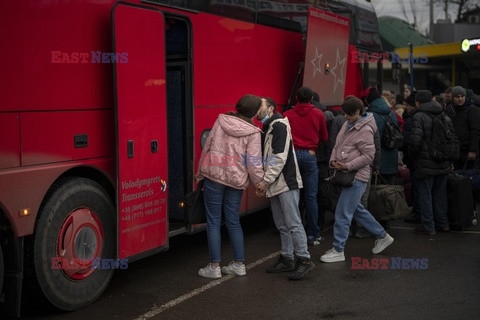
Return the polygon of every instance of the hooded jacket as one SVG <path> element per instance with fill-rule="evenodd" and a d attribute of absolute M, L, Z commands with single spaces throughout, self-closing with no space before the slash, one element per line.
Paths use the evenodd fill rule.
<path fill-rule="evenodd" d="M 272 197 L 289 190 L 298 189 L 303 187 L 302 181 L 292 141 L 291 129 L 287 118 L 282 119 L 281 115 L 277 113 L 265 123 L 263 130 L 265 135 L 264 142 L 264 172 L 265 170 L 264 180 L 269 186 L 266 193 L 266 197 Z"/>
<path fill-rule="evenodd" d="M 354 178 L 364 182 L 368 182 L 370 178 L 370 166 L 373 161 L 375 153 L 374 134 L 377 129 L 376 123 L 374 117 L 371 113 L 366 113 L 363 117 L 354 124 L 351 128 L 347 129 L 349 123 L 345 122 L 339 131 L 334 148 L 333 147 L 330 163 L 334 160 L 344 163 L 347 167 L 348 171 L 358 170 Z"/>
<path fill-rule="evenodd" d="M 446 111 L 446 115 L 452 120 L 455 131 L 460 143 L 461 156 L 465 159 L 468 152 L 478 152 L 478 148 L 480 140 L 480 108 L 476 107 L 467 101 L 462 106 L 456 106 L 452 103 L 447 106 Z"/>
<path fill-rule="evenodd" d="M 445 174 L 449 174 L 451 162 L 447 161 L 439 162 L 432 159 L 428 149 L 428 143 L 431 138 L 433 127 L 433 117 L 438 117 L 443 113 L 443 109 L 441 105 L 435 101 L 430 101 L 419 106 L 412 118 L 412 128 L 408 143 L 408 159 L 412 162 L 414 170 L 415 177 L 422 179 L 431 176 Z M 446 117 L 449 122 L 451 123 L 450 119 Z"/>
<path fill-rule="evenodd" d="M 283 116 L 288 118 L 290 123 L 294 146 L 298 150 L 316 150 L 320 141 L 327 141 L 328 137 L 326 122 L 325 116 L 321 110 L 315 108 L 313 104 L 299 104 L 301 103 L 295 105 L 295 107 L 285 112 Z"/>
<path fill-rule="evenodd" d="M 341 127 L 347 120 L 343 114 L 338 114 L 335 118 L 329 133 L 328 144 L 329 149 L 332 150 L 335 144 L 338 133 Z M 375 153 L 374 160 L 372 166 L 375 170 L 379 170 L 381 161 L 381 140 L 378 131 L 378 127 L 374 134 Z"/>
<path fill-rule="evenodd" d="M 207 139 L 201 155 L 197 177 L 198 181 L 205 177 L 218 183 L 237 189 L 246 189 L 251 181 L 256 185 L 263 180 L 263 164 L 261 150 L 261 131 L 258 127 L 232 115 L 220 114 L 213 127 Z"/>
<path fill-rule="evenodd" d="M 390 116 L 392 120 L 396 123 L 398 123 L 397 118 L 395 112 L 391 110 L 387 103 L 381 98 L 377 98 L 371 102 L 369 106 L 368 111 L 373 113 L 376 123 L 378 128 L 379 136 L 382 137 L 383 131 L 385 124 L 384 118 Z M 398 149 L 391 149 L 381 148 L 380 174 L 393 175 L 397 173 L 398 169 Z"/>

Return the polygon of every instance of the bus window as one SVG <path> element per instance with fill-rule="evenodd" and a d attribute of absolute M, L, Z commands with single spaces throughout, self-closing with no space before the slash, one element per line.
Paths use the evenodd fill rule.
<path fill-rule="evenodd" d="M 187 25 L 184 21 L 169 18 L 166 22 L 166 31 L 165 35 L 166 39 L 166 52 L 167 58 L 171 58 L 177 56 L 185 56 L 188 52 L 188 43 L 187 39 L 188 35 L 187 29 Z"/>

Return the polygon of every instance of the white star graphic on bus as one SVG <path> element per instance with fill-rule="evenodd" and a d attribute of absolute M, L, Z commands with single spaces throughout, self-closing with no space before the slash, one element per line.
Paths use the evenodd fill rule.
<path fill-rule="evenodd" d="M 321 72 L 321 62 L 323 55 L 318 53 L 318 48 L 317 46 L 315 52 L 315 56 L 311 61 L 311 62 L 313 66 L 313 78 L 315 77 L 317 70 L 320 74 Z"/>
<path fill-rule="evenodd" d="M 335 78 L 334 81 L 334 92 L 335 94 L 338 83 L 340 83 L 343 85 L 344 85 L 344 81 L 343 77 L 344 73 L 345 63 L 346 58 L 340 59 L 340 55 L 338 47 L 337 49 L 336 59 L 336 63 L 335 66 L 330 70 L 330 74 L 331 72 Z M 335 71 L 338 65 L 339 64 L 341 65 L 340 70 L 338 77 Z"/>

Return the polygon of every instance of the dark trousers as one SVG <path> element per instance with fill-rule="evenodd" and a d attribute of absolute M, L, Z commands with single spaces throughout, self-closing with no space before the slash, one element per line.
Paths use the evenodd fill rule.
<path fill-rule="evenodd" d="M 416 187 L 414 191 L 418 191 L 418 202 L 423 226 L 428 230 L 435 230 L 435 226 L 440 227 L 448 227 L 447 207 L 447 191 L 446 187 L 447 183 L 447 175 L 437 175 L 433 176 L 429 176 L 424 179 L 416 179 L 415 183 Z"/>

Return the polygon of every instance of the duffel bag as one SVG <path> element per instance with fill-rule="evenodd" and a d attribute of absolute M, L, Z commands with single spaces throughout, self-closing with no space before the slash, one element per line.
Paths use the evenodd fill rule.
<path fill-rule="evenodd" d="M 406 201 L 404 191 L 404 187 L 400 185 L 394 185 L 378 184 L 378 178 L 375 174 L 373 183 L 371 186 L 368 201 L 368 209 L 377 220 L 382 221 L 395 220 L 407 216 L 412 212 Z"/>

